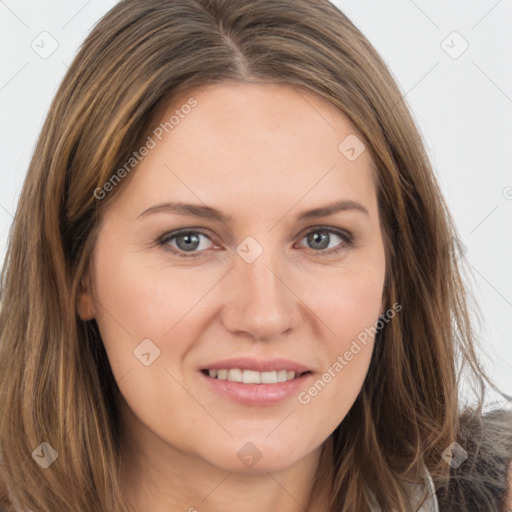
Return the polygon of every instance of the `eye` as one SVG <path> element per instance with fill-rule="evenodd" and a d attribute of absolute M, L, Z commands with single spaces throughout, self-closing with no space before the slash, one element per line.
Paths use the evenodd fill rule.
<path fill-rule="evenodd" d="M 182 231 L 167 233 L 157 241 L 158 245 L 163 247 L 168 251 L 180 257 L 197 257 L 208 248 L 208 241 L 213 244 L 212 240 L 207 234 L 197 230 L 184 230 Z M 301 239 L 306 241 L 315 252 L 330 254 L 335 254 L 343 250 L 353 246 L 353 240 L 351 235 L 347 232 L 340 229 L 329 227 L 321 227 L 312 229 Z M 333 237 L 338 238 L 342 241 L 329 250 Z"/>
<path fill-rule="evenodd" d="M 194 257 L 200 255 L 200 253 L 204 251 L 205 247 L 205 243 L 202 243 L 202 238 L 211 241 L 211 239 L 204 233 L 200 231 L 193 231 L 189 230 L 187 231 L 175 232 L 164 235 L 158 242 L 158 245 L 163 246 L 172 253 L 182 257 Z M 198 250 L 198 253 L 193 252 Z"/>
<path fill-rule="evenodd" d="M 338 253 L 342 250 L 352 247 L 353 243 L 352 236 L 346 231 L 330 227 L 319 227 L 308 231 L 302 240 L 305 239 L 310 248 L 314 249 L 317 252 L 332 254 Z M 333 236 L 341 239 L 341 243 L 335 244 L 334 247 L 328 250 L 332 240 Z"/>

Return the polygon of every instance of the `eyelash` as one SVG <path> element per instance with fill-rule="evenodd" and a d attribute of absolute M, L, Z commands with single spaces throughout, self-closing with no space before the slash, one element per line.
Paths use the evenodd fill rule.
<path fill-rule="evenodd" d="M 188 229 L 167 233 L 160 238 L 157 242 L 158 246 L 161 247 L 175 255 L 186 258 L 192 258 L 201 256 L 204 251 L 200 251 L 193 253 L 186 253 L 171 247 L 168 245 L 170 241 L 180 236 L 188 234 L 201 234 L 213 242 L 208 234 L 200 229 Z M 339 248 L 327 250 L 326 249 L 314 251 L 323 255 L 333 255 L 338 253 L 345 249 L 353 248 L 354 243 L 352 235 L 345 231 L 337 228 L 320 226 L 322 227 L 316 227 L 307 231 L 301 239 L 302 241 L 309 233 L 321 232 L 325 232 L 337 235 L 344 241 Z"/>

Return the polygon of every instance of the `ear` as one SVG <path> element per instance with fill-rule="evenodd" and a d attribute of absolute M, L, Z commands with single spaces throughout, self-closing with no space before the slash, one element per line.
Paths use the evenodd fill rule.
<path fill-rule="evenodd" d="M 96 313 L 92 297 L 89 291 L 86 283 L 86 279 L 82 278 L 80 282 L 79 293 L 78 291 L 76 308 L 79 315 L 82 320 L 87 321 L 96 317 Z"/>

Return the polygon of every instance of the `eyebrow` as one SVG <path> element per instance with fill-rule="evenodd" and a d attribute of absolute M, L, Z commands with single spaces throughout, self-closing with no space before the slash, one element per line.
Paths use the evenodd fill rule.
<path fill-rule="evenodd" d="M 226 224 L 230 224 L 232 220 L 232 216 L 226 215 L 214 208 L 208 206 L 181 202 L 168 202 L 151 206 L 136 217 L 137 219 L 145 217 L 150 214 L 161 213 L 172 213 L 190 216 L 219 221 Z M 369 216 L 368 210 L 361 204 L 351 200 L 341 200 L 327 205 L 302 212 L 296 218 L 297 221 L 301 221 L 332 215 L 341 211 L 358 211 Z"/>

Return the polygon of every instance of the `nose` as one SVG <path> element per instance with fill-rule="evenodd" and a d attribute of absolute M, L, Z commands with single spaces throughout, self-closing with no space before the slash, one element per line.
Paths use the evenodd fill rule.
<path fill-rule="evenodd" d="M 223 292 L 224 305 L 221 314 L 223 323 L 226 329 L 237 335 L 248 335 L 256 340 L 267 341 L 278 338 L 292 330 L 297 326 L 300 318 L 301 301 L 294 293 L 286 278 L 291 274 L 284 269 L 285 265 L 277 265 L 276 258 L 271 259 L 268 255 L 268 251 L 264 251 L 262 255 L 252 263 L 248 263 L 238 256 L 231 271 L 225 280 Z"/>

